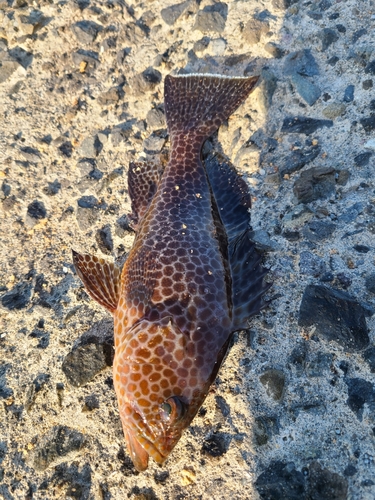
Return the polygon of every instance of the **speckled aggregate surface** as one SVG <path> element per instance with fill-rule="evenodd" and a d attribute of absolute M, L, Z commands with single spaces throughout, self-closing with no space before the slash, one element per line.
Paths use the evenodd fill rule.
<path fill-rule="evenodd" d="M 375 497 L 375 384 L 374 312 L 375 156 L 375 6 L 372 0 L 271 1 L 185 2 L 32 2 L 0 1 L 0 315 L 0 497 L 7 499 L 43 498 L 122 499 L 230 498 L 235 499 L 371 499 Z M 253 199 L 252 217 L 253 235 L 271 272 L 270 306 L 251 321 L 248 331 L 239 333 L 203 407 L 163 467 L 152 463 L 147 471 L 138 475 L 126 455 L 108 359 L 89 341 L 71 378 L 61 367 L 82 334 L 109 315 L 87 296 L 72 266 L 71 248 L 123 263 L 135 237 L 125 217 L 131 210 L 126 180 L 129 162 L 158 157 L 165 163 L 169 147 L 162 103 L 164 76 L 177 71 L 240 75 L 262 74 L 262 83 L 204 147 L 205 154 L 213 149 L 225 154 L 249 183 Z M 89 362 L 99 373 L 85 378 L 81 373 Z M 97 327 L 110 333 L 110 322 Z"/>

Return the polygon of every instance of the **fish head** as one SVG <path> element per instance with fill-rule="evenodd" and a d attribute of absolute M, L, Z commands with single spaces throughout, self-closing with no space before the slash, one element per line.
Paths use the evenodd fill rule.
<path fill-rule="evenodd" d="M 208 387 L 204 381 L 201 382 L 194 367 L 194 354 L 185 335 L 174 324 L 154 324 L 142 320 L 136 327 L 130 330 L 123 345 L 117 345 L 114 366 L 114 382 L 119 404 L 120 414 L 128 450 L 134 464 L 138 470 L 146 470 L 150 455 L 159 465 L 164 462 L 179 440 L 184 429 L 190 424 L 206 395 Z"/>

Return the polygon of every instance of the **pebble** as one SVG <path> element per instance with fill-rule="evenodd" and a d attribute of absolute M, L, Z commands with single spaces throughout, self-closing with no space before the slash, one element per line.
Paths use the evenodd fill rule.
<path fill-rule="evenodd" d="M 297 199 L 298 203 L 308 203 L 318 199 L 325 199 L 330 197 L 335 192 L 336 184 L 336 171 L 331 167 L 313 167 L 301 173 L 300 177 L 297 178 L 293 186 L 293 192 Z"/>
<path fill-rule="evenodd" d="M 319 69 L 315 59 L 312 54 L 310 49 L 304 49 L 299 51 L 291 53 L 285 57 L 284 65 L 283 70 L 285 75 L 291 75 L 298 74 L 307 77 L 311 77 L 319 75 Z"/>
<path fill-rule="evenodd" d="M 318 37 L 320 38 L 321 42 L 321 50 L 324 52 L 334 43 L 339 39 L 339 37 L 335 30 L 334 30 L 330 28 L 325 28 L 319 32 L 318 33 Z"/>
<path fill-rule="evenodd" d="M 354 85 L 348 85 L 345 90 L 343 100 L 345 102 L 353 102 L 354 98 L 354 92 L 355 88 Z"/>
<path fill-rule="evenodd" d="M 94 158 L 99 154 L 103 147 L 103 146 L 99 139 L 97 135 L 94 136 L 86 137 L 82 142 L 78 148 L 77 150 L 80 155 L 86 158 Z"/>
<path fill-rule="evenodd" d="M 362 87 L 364 90 L 368 90 L 372 88 L 373 88 L 373 80 L 371 79 L 367 79 L 362 82 Z"/>
<path fill-rule="evenodd" d="M 332 127 L 334 123 L 330 120 L 325 120 L 317 119 L 301 116 L 297 117 L 286 117 L 283 121 L 281 132 L 288 133 L 298 133 L 302 134 L 309 135 L 313 133 L 317 130 L 323 127 Z"/>
<path fill-rule="evenodd" d="M 284 373 L 280 370 L 272 369 L 267 370 L 259 377 L 260 381 L 265 388 L 267 395 L 276 401 L 280 401 L 284 395 L 285 381 L 285 377 Z"/>
<path fill-rule="evenodd" d="M 82 196 L 77 202 L 78 207 L 77 208 L 76 216 L 77 222 L 81 230 L 86 230 L 90 229 L 95 222 L 99 216 L 99 210 L 107 208 L 102 204 L 93 196 Z"/>
<path fill-rule="evenodd" d="M 325 273 L 326 267 L 324 261 L 319 257 L 315 255 L 308 251 L 302 251 L 300 255 L 300 260 L 299 265 L 301 274 L 304 274 L 317 277 Z"/>
<path fill-rule="evenodd" d="M 130 85 L 135 95 L 142 96 L 144 92 L 150 92 L 154 90 L 157 85 L 161 82 L 162 76 L 160 72 L 152 67 L 149 67 L 141 73 L 137 75 L 130 81 Z"/>
<path fill-rule="evenodd" d="M 319 87 L 302 76 L 298 73 L 292 74 L 292 82 L 296 90 L 305 102 L 311 106 L 318 100 L 321 95 L 321 91 Z"/>
<path fill-rule="evenodd" d="M 309 467 L 308 486 L 308 493 L 307 498 L 315 500 L 348 500 L 348 484 L 347 480 L 338 474 L 327 469 L 323 469 L 317 461 L 312 461 Z"/>
<path fill-rule="evenodd" d="M 375 373 L 375 346 L 371 346 L 364 351 L 362 355 L 363 359 L 366 361 L 369 366 L 371 373 Z"/>
<path fill-rule="evenodd" d="M 195 22 L 193 29 L 201 31 L 203 33 L 210 32 L 221 33 L 224 31 L 226 23 L 228 10 L 227 4 L 222 2 L 218 2 L 214 4 L 204 7 L 204 9 L 197 12 Z"/>
<path fill-rule="evenodd" d="M 0 84 L 4 82 L 9 79 L 13 75 L 16 73 L 20 76 L 25 76 L 26 72 L 21 63 L 7 55 L 7 58 L 3 57 L 0 58 Z"/>
<path fill-rule="evenodd" d="M 329 119 L 333 120 L 338 117 L 343 115 L 345 113 L 346 109 L 346 105 L 342 103 L 338 103 L 334 102 L 324 108 L 322 112 L 325 117 Z"/>
<path fill-rule="evenodd" d="M 113 250 L 113 240 L 112 238 L 110 225 L 105 225 L 102 229 L 98 229 L 95 235 L 95 239 L 97 243 L 99 248 L 104 254 L 109 255 L 110 255 Z"/>
<path fill-rule="evenodd" d="M 7 382 L 6 378 L 7 372 L 11 369 L 11 365 L 7 363 L 3 363 L 1 364 L 0 365 L 0 399 L 6 399 L 10 398 L 13 394 L 13 390 L 9 387 L 7 386 Z M 0 460 L 1 458 L 1 446 L 2 442 L 0 442 Z M 1 464 L 1 459 L 0 462 Z"/>
<path fill-rule="evenodd" d="M 269 465 L 258 477 L 255 482 L 255 485 L 261 499 L 266 500 L 285 500 L 283 499 L 297 500 L 306 498 L 306 480 L 303 474 L 295 469 L 294 464 L 280 461 L 272 461 Z"/>
<path fill-rule="evenodd" d="M 373 153 L 371 152 L 364 152 L 366 153 L 362 153 L 354 157 L 354 162 L 357 167 L 360 167 L 367 166 L 371 157 Z M 375 148 L 375 142 L 374 144 L 374 150 Z M 365 146 L 366 148 L 366 143 Z"/>
<path fill-rule="evenodd" d="M 91 412 L 92 411 L 95 409 L 99 409 L 100 406 L 98 397 L 96 395 L 92 394 L 85 397 L 85 402 L 83 410 Z"/>
<path fill-rule="evenodd" d="M 29 411 L 35 402 L 36 396 L 50 380 L 50 375 L 45 373 L 40 373 L 32 382 L 29 387 L 26 394 L 25 407 L 26 411 Z"/>
<path fill-rule="evenodd" d="M 279 168 L 280 175 L 283 176 L 286 174 L 290 175 L 291 174 L 302 169 L 305 166 L 314 160 L 318 157 L 321 151 L 321 146 L 317 145 L 312 145 L 314 146 L 309 146 L 298 149 L 293 150 L 291 154 L 287 156 Z"/>
<path fill-rule="evenodd" d="M 253 430 L 255 441 L 258 446 L 262 446 L 268 443 L 269 440 L 275 435 L 279 433 L 279 424 L 277 418 L 274 416 L 263 415 L 256 418 L 254 422 Z"/>
<path fill-rule="evenodd" d="M 166 142 L 167 138 L 166 133 L 165 135 L 164 130 L 161 134 L 157 132 L 154 132 L 148 137 L 143 141 L 143 148 L 147 155 L 148 154 L 156 154 L 161 152 Z"/>
<path fill-rule="evenodd" d="M 80 69 L 82 63 L 86 63 L 85 69 L 85 73 L 87 73 L 94 70 L 98 67 L 100 63 L 99 54 L 94 51 L 89 51 L 80 49 L 77 51 L 72 53 L 72 59 L 73 63 L 77 69 Z"/>
<path fill-rule="evenodd" d="M 209 437 L 204 440 L 202 448 L 202 453 L 209 455 L 213 457 L 218 457 L 224 455 L 228 451 L 230 442 L 230 437 L 228 434 L 220 433 L 214 433 Z"/>
<path fill-rule="evenodd" d="M 348 387 L 348 397 L 347 404 L 352 411 L 356 414 L 357 417 L 361 422 L 362 418 L 365 404 L 372 405 L 375 403 L 375 390 L 374 385 L 370 382 L 366 380 L 359 378 L 348 378 L 344 380 Z"/>
<path fill-rule="evenodd" d="M 83 434 L 76 430 L 63 425 L 59 425 L 51 428 L 45 435 L 38 439 L 37 445 L 32 455 L 32 460 L 34 468 L 38 470 L 44 470 L 58 460 L 66 457 L 71 453 L 81 450 L 86 445 L 86 439 Z"/>
<path fill-rule="evenodd" d="M 262 37 L 266 35 L 269 30 L 269 23 L 254 18 L 249 20 L 246 24 L 243 30 L 242 35 L 245 40 L 251 45 L 259 43 Z"/>
<path fill-rule="evenodd" d="M 162 129 L 166 128 L 166 124 L 165 115 L 163 110 L 159 108 L 155 108 L 147 112 L 146 120 L 147 126 L 151 128 L 152 129 Z"/>
<path fill-rule="evenodd" d="M 103 106 L 108 106 L 113 105 L 118 103 L 120 99 L 120 92 L 118 88 L 114 87 L 100 94 L 97 100 L 100 105 Z"/>
<path fill-rule="evenodd" d="M 333 359 L 333 355 L 331 353 L 319 352 L 312 356 L 306 364 L 306 372 L 307 376 L 312 377 L 321 377 L 331 371 Z"/>
<path fill-rule="evenodd" d="M 359 121 L 363 127 L 366 132 L 373 132 L 371 131 L 375 130 L 375 115 L 371 115 L 371 116 L 365 118 L 361 118 Z"/>
<path fill-rule="evenodd" d="M 94 378 L 98 373 L 108 366 L 112 366 L 114 353 L 113 344 L 113 320 L 103 320 L 97 322 L 76 341 L 72 349 L 65 358 L 62 365 L 62 369 L 70 384 L 76 387 L 84 385 Z"/>
<path fill-rule="evenodd" d="M 181 3 L 172 5 L 161 10 L 160 14 L 165 23 L 169 25 L 174 25 L 177 20 L 188 8 L 191 4 L 191 0 L 187 0 Z"/>
<path fill-rule="evenodd" d="M 361 350 L 368 346 L 369 342 L 368 329 L 366 322 L 366 312 L 358 301 L 352 296 L 346 292 L 330 288 L 323 285 L 308 285 L 305 289 L 300 306 L 298 324 L 302 327 L 306 328 L 315 327 L 315 334 L 325 339 L 329 342 L 334 341 L 346 349 L 353 351 Z"/>
<path fill-rule="evenodd" d="M 86 45 L 92 43 L 96 39 L 97 35 L 101 28 L 99 25 L 92 21 L 84 20 L 76 23 L 71 26 L 71 30 L 79 42 Z"/>
<path fill-rule="evenodd" d="M 18 28 L 22 34 L 27 35 L 33 35 L 36 31 L 42 27 L 46 20 L 41 11 L 34 9 L 29 13 L 25 15 L 23 11 L 17 12 L 15 16 L 16 23 Z"/>
<path fill-rule="evenodd" d="M 310 208 L 303 204 L 299 204 L 294 207 L 288 212 L 284 216 L 282 220 L 283 227 L 287 229 L 294 229 L 298 228 L 302 226 L 307 222 L 311 220 L 314 215 L 313 211 Z"/>
<path fill-rule="evenodd" d="M 37 163 L 41 160 L 41 156 L 39 151 L 37 149 L 30 147 L 21 147 L 20 150 L 21 155 L 28 161 L 32 163 Z"/>

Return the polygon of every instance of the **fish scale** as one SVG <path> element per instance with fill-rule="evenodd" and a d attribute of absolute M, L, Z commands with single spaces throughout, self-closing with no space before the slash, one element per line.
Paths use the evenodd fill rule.
<path fill-rule="evenodd" d="M 165 83 L 165 110 L 171 144 L 170 159 L 163 173 L 157 163 L 133 163 L 129 168 L 128 183 L 132 204 L 131 221 L 137 232 L 133 246 L 121 272 L 116 266 L 96 257 L 73 253 L 75 267 L 90 295 L 113 314 L 115 339 L 114 382 L 127 447 L 136 469 L 147 469 L 149 455 L 159 464 L 164 462 L 203 402 L 225 356 L 233 332 L 246 326 L 248 318 L 260 310 L 265 304 L 261 297 L 268 287 L 263 279 L 266 272 L 250 238 L 249 220 L 250 196 L 246 184 L 223 157 L 212 155 L 202 163 L 201 152 L 203 143 L 253 90 L 258 78 L 226 77 L 215 75 L 166 76 Z"/>

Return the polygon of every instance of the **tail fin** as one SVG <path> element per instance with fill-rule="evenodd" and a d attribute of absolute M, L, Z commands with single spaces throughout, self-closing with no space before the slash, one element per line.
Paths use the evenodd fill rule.
<path fill-rule="evenodd" d="M 201 138 L 202 142 L 215 132 L 219 127 L 236 109 L 254 89 L 259 77 L 231 77 L 218 75 L 195 74 L 191 75 L 172 76 L 168 75 L 165 79 L 165 109 L 168 128 L 172 139 L 177 135 L 191 133 Z"/>

